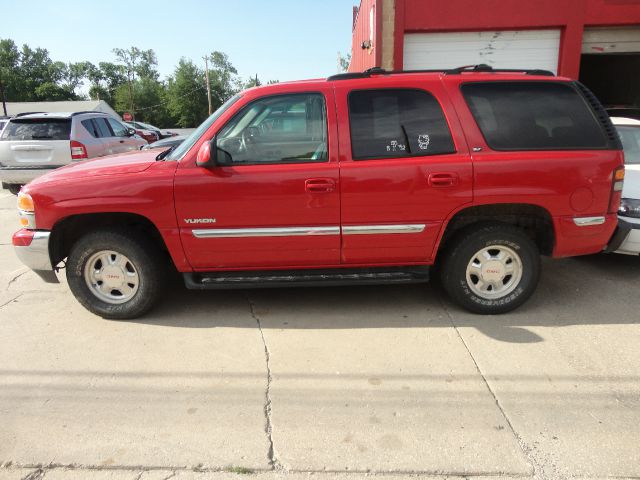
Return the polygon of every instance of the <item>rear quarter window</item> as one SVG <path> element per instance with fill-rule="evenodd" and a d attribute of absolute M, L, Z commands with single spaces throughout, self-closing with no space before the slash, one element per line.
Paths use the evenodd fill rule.
<path fill-rule="evenodd" d="M 480 82 L 463 84 L 461 88 L 464 97 L 488 145 L 495 150 L 552 150 L 575 149 L 603 149 L 608 147 L 609 142 L 599 122 L 583 97 L 571 84 L 554 82 Z"/>
<path fill-rule="evenodd" d="M 12 119 L 5 128 L 2 133 L 1 139 L 6 141 L 35 140 L 70 140 L 71 123 L 70 119 L 56 119 L 48 118 L 46 119 Z"/>

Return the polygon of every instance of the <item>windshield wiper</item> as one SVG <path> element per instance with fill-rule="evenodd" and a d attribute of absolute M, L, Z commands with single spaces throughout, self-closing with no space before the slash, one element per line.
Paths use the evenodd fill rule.
<path fill-rule="evenodd" d="M 162 160 L 171 152 L 178 146 L 176 144 L 168 149 L 163 151 L 159 154 L 156 157 L 156 161 Z"/>
<path fill-rule="evenodd" d="M 51 136 L 39 136 L 35 135 L 37 136 L 33 136 L 30 138 L 34 140 L 39 139 L 53 139 L 53 137 Z"/>

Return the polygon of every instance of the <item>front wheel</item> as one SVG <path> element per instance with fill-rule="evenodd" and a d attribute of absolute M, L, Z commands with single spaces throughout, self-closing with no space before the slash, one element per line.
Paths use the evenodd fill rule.
<path fill-rule="evenodd" d="M 451 298 L 457 303 L 471 312 L 483 314 L 499 314 L 508 312 L 523 304 L 533 293 L 538 283 L 540 272 L 540 258 L 537 246 L 521 229 L 507 225 L 470 226 L 456 237 L 444 257 L 441 272 L 442 285 Z"/>
<path fill-rule="evenodd" d="M 160 254 L 153 244 L 142 237 L 114 230 L 92 232 L 84 236 L 73 246 L 67 260 L 66 273 L 70 289 L 78 301 L 91 312 L 108 319 L 132 319 L 142 315 L 151 309 L 161 296 L 166 276 L 162 269 L 163 262 Z"/>

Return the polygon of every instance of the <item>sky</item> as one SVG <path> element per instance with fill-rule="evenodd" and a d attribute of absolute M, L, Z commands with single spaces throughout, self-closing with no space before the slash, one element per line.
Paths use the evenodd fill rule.
<path fill-rule="evenodd" d="M 0 38 L 10 38 L 19 46 L 25 43 L 32 47 L 47 48 L 53 61 L 73 62 L 89 60 L 93 63 L 115 60 L 112 49 L 135 46 L 142 49 L 152 49 L 156 52 L 161 78 L 170 75 L 181 57 L 187 57 L 204 67 L 203 55 L 215 50 L 225 52 L 243 78 L 257 75 L 262 80 L 290 80 L 324 77 L 337 72 L 337 52 L 350 53 L 351 40 L 352 6 L 359 4 L 359 0 L 176 0 L 128 1 L 106 2 L 99 0 L 80 1 L 58 0 L 0 0 Z"/>

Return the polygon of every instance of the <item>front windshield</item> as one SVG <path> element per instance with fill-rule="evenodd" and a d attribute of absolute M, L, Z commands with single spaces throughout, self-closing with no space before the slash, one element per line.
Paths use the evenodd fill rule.
<path fill-rule="evenodd" d="M 178 146 L 163 159 L 168 160 L 181 160 L 189 150 L 196 142 L 221 115 L 232 105 L 241 98 L 241 94 L 237 94 L 230 98 L 211 115 L 190 135 Z"/>
<path fill-rule="evenodd" d="M 625 164 L 631 165 L 634 164 L 640 164 L 640 127 L 626 126 L 617 126 L 618 131 L 623 145 L 625 160 Z"/>

